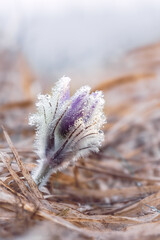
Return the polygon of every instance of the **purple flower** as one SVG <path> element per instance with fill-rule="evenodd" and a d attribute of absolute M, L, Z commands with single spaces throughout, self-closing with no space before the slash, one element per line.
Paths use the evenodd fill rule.
<path fill-rule="evenodd" d="M 40 159 L 39 164 L 32 175 L 34 180 L 37 184 L 40 187 L 44 185 L 48 179 L 51 173 L 68 166 L 71 161 L 75 161 L 80 157 L 84 157 L 92 151 L 97 153 L 105 135 L 103 133 L 100 129 L 106 121 L 103 111 L 104 101 L 102 92 L 98 91 L 90 94 L 90 87 L 86 86 L 82 87 L 70 98 L 69 89 L 69 85 L 70 79 L 67 77 L 62 77 L 56 84 L 56 85 L 52 90 L 52 95 L 39 95 L 37 104 L 37 113 L 30 116 L 30 124 L 36 126 L 36 135 L 35 146 Z"/>

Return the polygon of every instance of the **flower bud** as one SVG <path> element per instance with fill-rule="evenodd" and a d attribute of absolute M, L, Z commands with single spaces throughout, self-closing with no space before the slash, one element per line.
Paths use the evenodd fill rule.
<path fill-rule="evenodd" d="M 38 165 L 32 175 L 34 180 L 39 187 L 43 186 L 48 179 L 51 173 L 64 168 L 68 166 L 70 162 L 76 161 L 79 157 L 83 157 L 87 155 L 91 152 L 97 152 L 104 138 L 104 133 L 100 130 L 106 121 L 103 111 L 104 104 L 104 100 L 102 92 L 98 91 L 90 94 L 90 87 L 86 86 L 82 87 L 70 98 L 69 89 L 69 85 L 70 79 L 67 77 L 63 77 L 58 81 L 53 89 L 51 95 L 38 95 L 39 100 L 36 105 L 37 107 L 37 112 L 29 117 L 29 124 L 36 126 L 36 138 L 35 143 L 36 151 L 40 159 Z"/>

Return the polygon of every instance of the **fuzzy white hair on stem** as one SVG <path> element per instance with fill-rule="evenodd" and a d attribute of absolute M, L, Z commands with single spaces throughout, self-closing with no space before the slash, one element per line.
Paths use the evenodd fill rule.
<path fill-rule="evenodd" d="M 87 156 L 91 152 L 98 152 L 101 145 L 104 139 L 104 134 L 102 130 L 100 130 L 106 121 L 103 111 L 104 104 L 104 100 L 102 92 L 98 91 L 90 93 L 90 86 L 84 86 L 82 87 L 70 98 L 69 88 L 70 78 L 66 77 L 62 77 L 55 85 L 55 86 L 52 90 L 51 95 L 38 95 L 38 101 L 36 104 L 37 112 L 29 117 L 29 124 L 36 127 L 36 132 L 35 145 L 36 151 L 39 157 L 38 165 L 35 169 L 32 174 L 33 179 L 40 188 L 45 185 L 51 174 L 68 166 L 71 162 L 75 162 L 78 158 Z"/>

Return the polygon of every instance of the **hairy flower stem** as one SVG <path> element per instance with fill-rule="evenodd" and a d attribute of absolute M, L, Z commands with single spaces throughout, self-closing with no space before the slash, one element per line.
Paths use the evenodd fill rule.
<path fill-rule="evenodd" d="M 46 183 L 50 176 L 52 172 L 52 168 L 49 164 L 48 161 L 44 160 L 42 161 L 41 161 L 37 168 L 34 170 L 33 174 L 32 178 L 33 176 L 33 179 L 40 189 L 45 183 Z"/>

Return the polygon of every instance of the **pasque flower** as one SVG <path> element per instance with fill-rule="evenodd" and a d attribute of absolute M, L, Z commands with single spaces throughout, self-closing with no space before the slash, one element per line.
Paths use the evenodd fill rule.
<path fill-rule="evenodd" d="M 83 157 L 92 152 L 97 152 L 104 138 L 104 134 L 100 129 L 106 121 L 103 111 L 104 101 L 102 92 L 98 91 L 90 93 L 90 87 L 86 86 L 82 87 L 70 98 L 69 87 L 70 78 L 66 77 L 62 77 L 56 84 L 52 91 L 51 95 L 39 95 L 37 105 L 37 113 L 30 116 L 29 121 L 30 125 L 36 125 L 36 136 L 35 145 L 37 153 L 40 159 L 38 165 L 33 172 L 32 176 L 37 185 L 40 187 L 45 184 L 52 172 L 55 172 L 68 166 L 70 162 L 76 161 L 79 157 Z"/>

